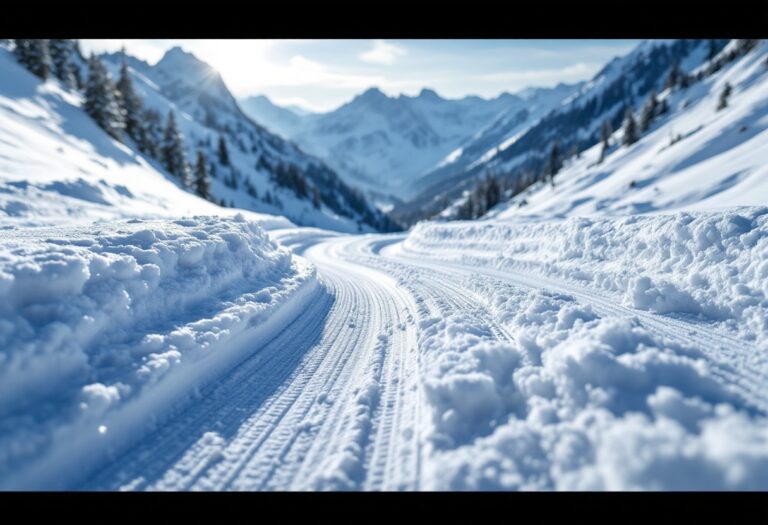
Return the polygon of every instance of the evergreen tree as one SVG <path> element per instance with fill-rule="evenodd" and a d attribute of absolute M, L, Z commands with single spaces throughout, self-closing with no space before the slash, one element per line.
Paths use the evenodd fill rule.
<path fill-rule="evenodd" d="M 77 89 L 78 87 L 74 72 L 75 68 L 71 61 L 72 45 L 70 41 L 66 39 L 49 39 L 49 48 L 51 60 L 53 67 L 53 73 L 64 85 L 72 89 Z"/>
<path fill-rule="evenodd" d="M 717 54 L 717 43 L 715 39 L 710 39 L 708 43 L 709 43 L 708 54 L 707 59 L 711 61 Z"/>
<path fill-rule="evenodd" d="M 167 171 L 177 178 L 183 185 L 189 187 L 190 183 L 189 178 L 189 168 L 184 150 L 183 138 L 177 127 L 174 112 L 170 111 L 168 117 L 161 148 L 162 160 Z"/>
<path fill-rule="evenodd" d="M 658 102 L 655 90 L 651 92 L 651 93 L 641 113 L 640 124 L 640 132 L 645 132 L 650 126 L 656 116 L 658 107 Z"/>
<path fill-rule="evenodd" d="M 604 121 L 601 127 L 601 140 L 602 144 L 600 156 L 598 164 L 603 162 L 608 150 L 610 146 L 609 141 L 613 131 L 609 120 L 604 120 Z"/>
<path fill-rule="evenodd" d="M 321 207 L 321 197 L 320 192 L 317 186 L 313 186 L 312 193 L 312 204 L 315 209 L 320 209 Z"/>
<path fill-rule="evenodd" d="M 627 108 L 625 115 L 624 128 L 624 136 L 623 140 L 624 144 L 628 146 L 634 144 L 638 139 L 637 129 L 637 125 L 632 112 L 631 108 Z"/>
<path fill-rule="evenodd" d="M 730 83 L 726 83 L 720 96 L 717 108 L 717 111 L 724 109 L 728 106 L 728 100 L 731 94 L 732 90 Z"/>
<path fill-rule="evenodd" d="M 122 139 L 125 124 L 124 115 L 118 101 L 119 95 L 105 66 L 99 58 L 92 54 L 89 60 L 89 74 L 85 94 L 85 110 L 102 129 L 118 140 Z"/>
<path fill-rule="evenodd" d="M 194 182 L 197 195 L 208 200 L 211 200 L 210 189 L 210 183 L 207 170 L 207 161 L 202 151 L 198 149 L 194 173 L 195 175 Z"/>
<path fill-rule="evenodd" d="M 495 178 L 491 175 L 487 173 L 483 186 L 483 191 L 485 198 L 485 203 L 486 211 L 491 209 L 499 203 L 501 199 L 501 188 Z"/>
<path fill-rule="evenodd" d="M 14 51 L 18 62 L 35 75 L 44 80 L 47 78 L 51 70 L 51 59 L 48 44 L 48 40 L 42 39 L 16 39 L 16 47 Z"/>
<path fill-rule="evenodd" d="M 554 177 L 560 169 L 561 165 L 561 161 L 559 151 L 559 145 L 557 140 L 552 143 L 550 151 L 549 158 L 547 166 L 547 175 L 550 183 L 554 188 Z"/>
<path fill-rule="evenodd" d="M 31 39 L 15 39 L 14 55 L 15 55 L 17 62 L 26 68 L 29 69 L 31 61 L 30 45 Z"/>
<path fill-rule="evenodd" d="M 161 120 L 160 114 L 155 110 L 150 108 L 143 112 L 142 121 L 143 130 L 142 135 L 142 141 L 139 147 L 146 154 L 154 158 L 160 159 L 161 155 L 160 146 L 163 140 L 164 130 Z"/>
<path fill-rule="evenodd" d="M 146 141 L 144 136 L 146 131 L 143 125 L 142 118 L 143 112 L 142 101 L 135 92 L 128 68 L 127 62 L 124 60 L 121 65 L 120 76 L 116 86 L 117 90 L 120 95 L 119 100 L 121 107 L 125 117 L 125 129 L 128 135 L 132 138 L 143 152 Z"/>
<path fill-rule="evenodd" d="M 666 89 L 673 89 L 679 85 L 681 81 L 681 73 L 678 61 L 675 61 L 665 82 L 664 87 Z"/>
<path fill-rule="evenodd" d="M 219 163 L 223 166 L 229 166 L 230 164 L 229 156 L 228 151 L 224 137 L 221 134 L 219 137 L 218 149 L 218 153 Z"/>

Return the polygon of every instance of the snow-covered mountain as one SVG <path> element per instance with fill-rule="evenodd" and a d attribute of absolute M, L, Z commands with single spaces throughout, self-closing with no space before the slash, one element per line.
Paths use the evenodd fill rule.
<path fill-rule="evenodd" d="M 276 133 L 288 139 L 299 131 L 306 118 L 313 114 L 288 107 L 283 107 L 273 103 L 269 98 L 263 95 L 257 95 L 244 98 L 239 101 L 244 112 L 271 131 Z"/>
<path fill-rule="evenodd" d="M 578 159 L 572 159 L 554 178 L 555 186 L 540 183 L 493 210 L 488 217 L 515 219 L 527 216 L 553 216 L 618 215 L 675 211 L 716 210 L 734 206 L 758 206 L 768 204 L 768 42 L 762 42 L 749 52 L 725 65 L 718 71 L 687 87 L 676 87 L 660 91 L 659 97 L 669 108 L 630 146 L 623 145 L 623 130 L 617 130 L 610 138 L 611 146 L 603 162 L 599 162 L 602 145 L 598 144 L 584 151 Z M 737 48 L 738 42 L 733 40 L 715 59 L 726 56 Z M 728 85 L 732 89 L 726 107 L 720 108 L 722 95 Z M 704 62 L 698 70 L 705 71 L 710 65 Z"/>
<path fill-rule="evenodd" d="M 424 177 L 418 185 L 419 195 L 392 211 L 403 223 L 411 223 L 434 215 L 472 186 L 487 172 L 506 177 L 517 177 L 528 171 L 540 172 L 546 164 L 548 151 L 554 141 L 558 141 L 560 151 L 583 150 L 599 142 L 601 125 L 607 120 L 617 130 L 620 126 L 627 107 L 638 109 L 653 90 L 661 91 L 667 75 L 674 64 L 678 64 L 681 70 L 689 72 L 705 62 L 708 56 L 722 49 L 728 40 L 652 40 L 643 42 L 625 56 L 612 60 L 588 82 L 531 125 L 515 134 L 503 136 L 494 147 L 484 143 L 479 150 L 489 153 L 478 160 L 462 165 L 458 164 L 455 171 Z"/>
<path fill-rule="evenodd" d="M 371 88 L 332 112 L 304 116 L 297 120 L 295 112 L 278 111 L 261 101 L 259 109 L 252 104 L 243 106 L 255 119 L 287 135 L 304 149 L 322 158 L 351 184 L 358 184 L 373 194 L 406 199 L 412 194 L 412 184 L 421 176 L 431 171 L 465 143 L 505 113 L 522 111 L 530 105 L 532 99 L 506 93 L 489 100 L 474 96 L 457 99 L 443 99 L 433 90 L 424 88 L 417 96 L 388 96 L 377 88 Z M 553 90 L 542 89 L 542 103 L 565 96 L 570 92 L 568 87 L 560 86 Z"/>
<path fill-rule="evenodd" d="M 231 206 L 287 217 L 297 224 L 347 231 L 388 230 L 395 227 L 384 214 L 367 202 L 362 194 L 345 183 L 322 161 L 304 152 L 292 143 L 270 132 L 255 122 L 243 112 L 218 73 L 206 63 L 180 48 L 176 47 L 169 50 L 157 64 L 153 65 L 116 53 L 101 55 L 115 77 L 125 58 L 132 70 L 136 91 L 147 107 L 156 110 L 163 118 L 172 110 L 177 113 L 178 126 L 186 140 L 188 158 L 193 160 L 197 150 L 202 150 L 213 164 L 211 191 L 215 198 Z M 295 167 L 307 183 L 300 188 L 288 186 L 279 174 Z M 218 158 L 219 137 L 224 138 L 229 154 L 228 164 Z"/>
<path fill-rule="evenodd" d="M 552 110 L 556 109 L 572 95 L 576 93 L 583 87 L 583 83 L 571 84 L 562 83 L 552 88 L 529 88 L 517 94 L 517 102 L 497 117 L 493 123 L 478 133 L 462 147 L 452 152 L 430 171 L 415 181 L 414 191 L 418 192 L 455 174 L 486 161 L 515 141 L 524 132 Z"/>

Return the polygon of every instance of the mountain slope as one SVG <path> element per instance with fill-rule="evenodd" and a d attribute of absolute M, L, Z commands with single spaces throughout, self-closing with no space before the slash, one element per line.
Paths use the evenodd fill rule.
<path fill-rule="evenodd" d="M 418 192 L 454 174 L 486 161 L 505 148 L 515 140 L 526 130 L 551 111 L 555 109 L 572 95 L 578 92 L 584 83 L 566 84 L 561 83 L 553 88 L 531 88 L 518 95 L 519 101 L 500 115 L 488 126 L 478 133 L 462 147 L 451 153 L 430 171 L 415 181 L 414 190 Z"/>
<path fill-rule="evenodd" d="M 132 70 L 136 90 L 146 106 L 155 110 L 164 118 L 173 109 L 176 113 L 179 127 L 186 140 L 188 159 L 193 159 L 197 149 L 204 151 L 212 166 L 212 193 L 216 199 L 236 207 L 285 216 L 297 224 L 322 227 L 342 231 L 391 230 L 395 225 L 375 207 L 367 203 L 363 195 L 340 180 L 336 174 L 318 159 L 306 154 L 293 144 L 269 132 L 245 115 L 217 72 L 193 55 L 172 47 L 157 64 L 151 66 L 139 61 L 129 60 Z M 308 184 L 304 187 L 287 187 L 281 173 L 289 170 L 293 165 Z M 123 58 L 121 52 L 102 56 L 109 64 L 113 75 L 117 74 Z M 229 165 L 218 157 L 218 140 L 224 138 L 229 154 Z"/>
<path fill-rule="evenodd" d="M 15 224 L 47 222 L 72 222 L 126 218 L 220 213 L 233 216 L 238 210 L 223 208 L 199 198 L 180 187 L 156 162 L 141 155 L 126 145 L 112 139 L 83 111 L 81 95 L 63 88 L 55 79 L 42 82 L 17 63 L 14 57 L 5 49 L 0 49 L 0 141 L 0 217 L 13 220 Z M 268 225 L 290 225 L 288 221 L 280 216 L 245 213 Z"/>
<path fill-rule="evenodd" d="M 523 98 L 505 93 L 496 98 L 488 100 L 473 96 L 452 100 L 442 98 L 430 89 L 424 89 L 416 96 L 389 97 L 376 88 L 371 88 L 332 112 L 305 116 L 298 122 L 294 113 L 260 113 L 264 119 L 284 117 L 279 123 L 273 120 L 272 125 L 286 133 L 304 149 L 322 158 L 350 183 L 354 183 L 379 196 L 407 197 L 411 190 L 411 184 L 475 134 L 491 123 L 502 113 L 513 107 L 522 107 L 525 103 Z M 257 120 L 260 115 L 252 113 Z"/>
<path fill-rule="evenodd" d="M 639 141 L 629 147 L 620 144 L 624 134 L 620 129 L 611 138 L 613 146 L 603 162 L 598 164 L 601 146 L 597 145 L 583 152 L 580 159 L 573 159 L 555 178 L 555 187 L 539 184 L 493 211 L 491 216 L 509 219 L 526 216 L 573 216 L 577 215 L 649 213 L 674 210 L 713 210 L 732 206 L 761 205 L 768 203 L 768 61 L 768 43 L 763 42 L 744 56 L 723 67 L 720 71 L 688 87 L 662 91 L 659 98 L 667 101 L 669 111 L 657 119 Z M 719 102 L 727 83 L 733 88 L 725 108 L 718 110 Z M 733 42 L 721 52 L 726 55 L 737 43 Z M 524 199 L 527 205 L 519 207 Z"/>
<path fill-rule="evenodd" d="M 689 72 L 705 61 L 712 41 L 716 50 L 721 49 L 728 41 L 688 40 L 655 40 L 643 42 L 627 55 L 613 60 L 556 110 L 550 112 L 518 136 L 499 145 L 490 157 L 438 180 L 427 186 L 411 201 L 392 211 L 405 224 L 432 216 L 475 184 L 479 177 L 488 171 L 507 177 L 517 177 L 528 171 L 539 173 L 544 169 L 551 144 L 557 140 L 562 152 L 575 148 L 582 150 L 598 142 L 601 124 L 608 120 L 616 130 L 620 126 L 626 107 L 639 108 L 652 90 L 661 91 L 667 74 L 676 62 L 683 71 Z"/>
<path fill-rule="evenodd" d="M 287 107 L 282 107 L 271 102 L 270 99 L 263 95 L 258 95 L 244 98 L 239 100 L 240 105 L 245 113 L 261 125 L 287 139 L 297 133 L 299 129 L 312 114 L 310 113 L 299 113 Z"/>

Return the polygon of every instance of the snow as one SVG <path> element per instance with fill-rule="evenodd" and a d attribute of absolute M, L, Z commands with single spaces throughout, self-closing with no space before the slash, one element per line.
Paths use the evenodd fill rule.
<path fill-rule="evenodd" d="M 259 338 L 277 330 L 300 311 L 302 303 L 316 290 L 315 269 L 272 241 L 257 224 L 239 215 L 226 222 L 212 216 L 160 221 L 135 220 L 80 227 L 11 228 L 3 230 L 0 257 L 0 344 L 4 349 L 0 370 L 0 412 L 3 416 L 0 443 L 0 487 L 49 487 L 67 482 L 77 478 L 78 469 L 56 470 L 58 461 L 80 462 L 83 470 L 119 444 L 123 446 L 148 427 L 147 414 L 159 419 L 176 403 L 251 352 Z"/>
<path fill-rule="evenodd" d="M 0 223 L 10 222 L 20 224 L 90 222 L 95 219 L 108 220 L 119 218 L 177 216 L 191 214 L 206 214 L 235 215 L 238 211 L 219 207 L 188 193 L 167 177 L 158 165 L 106 135 L 82 110 L 80 96 L 62 89 L 54 80 L 42 83 L 17 64 L 7 51 L 0 49 L 0 65 L 4 81 L 0 83 Z M 285 218 L 242 211 L 252 219 L 261 221 L 265 226 L 286 226 L 290 224 Z"/>
<path fill-rule="evenodd" d="M 12 81 L 0 83 L 0 489 L 163 490 L 765 490 L 768 485 L 768 219 L 765 164 L 765 42 L 753 52 L 685 91 L 666 93 L 671 109 L 632 148 L 614 147 L 600 166 L 596 147 L 570 163 L 556 176 L 554 189 L 540 185 L 476 222 L 422 222 L 406 233 L 353 235 L 295 225 L 285 218 L 213 206 L 176 186 L 154 163 L 106 136 L 82 112 L 78 95 L 33 79 L 0 49 L 0 67 Z M 150 105 L 174 105 L 157 89 L 175 78 L 137 79 Z M 174 50 L 163 69 L 186 71 L 195 58 Z M 728 108 L 715 112 L 716 100 L 725 81 L 735 86 Z M 208 131 L 183 110 L 178 119 L 201 139 Z M 678 130 L 685 138 L 669 146 L 669 133 Z M 426 90 L 418 99 L 433 104 L 437 95 Z"/>
<path fill-rule="evenodd" d="M 428 487 L 437 489 L 614 490 L 765 489 L 768 442 L 764 381 L 768 371 L 764 358 L 768 345 L 765 256 L 768 252 L 768 208 L 746 208 L 731 212 L 529 222 L 525 223 L 420 224 L 402 244 L 388 246 L 388 258 L 464 272 L 464 285 L 499 319 L 510 340 L 501 344 L 486 320 L 479 323 L 465 312 L 422 321 L 420 348 L 424 353 L 425 383 L 432 414 L 435 455 L 429 462 Z M 737 370 L 737 377 L 723 381 L 721 373 Z"/>
<path fill-rule="evenodd" d="M 621 129 L 614 133 L 611 150 L 602 164 L 597 164 L 602 146 L 598 143 L 565 166 L 555 177 L 555 188 L 539 185 L 491 213 L 492 218 L 507 219 L 529 216 L 573 216 L 644 213 L 662 213 L 672 210 L 717 210 L 740 206 L 760 206 L 768 202 L 768 107 L 766 100 L 768 43 L 763 42 L 745 57 L 726 66 L 722 70 L 687 89 L 661 93 L 669 102 L 670 112 L 662 116 L 639 141 L 628 148 L 620 145 Z M 727 108 L 717 112 L 718 99 L 727 82 L 734 87 Z M 671 138 L 679 135 L 682 139 L 671 144 Z M 528 203 L 522 207 L 518 205 L 523 198 Z"/>

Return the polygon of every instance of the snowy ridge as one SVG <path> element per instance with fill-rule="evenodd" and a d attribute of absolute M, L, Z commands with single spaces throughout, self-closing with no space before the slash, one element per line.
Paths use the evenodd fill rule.
<path fill-rule="evenodd" d="M 349 232 L 393 229 L 394 225 L 356 190 L 342 182 L 336 174 L 317 158 L 310 156 L 292 143 L 270 132 L 253 121 L 243 112 L 217 72 L 211 66 L 177 47 L 169 50 L 154 67 L 128 60 L 140 68 L 133 71 L 134 88 L 146 106 L 158 112 L 164 121 L 169 111 L 174 111 L 187 148 L 187 159 L 192 163 L 198 150 L 203 150 L 214 168 L 211 173 L 211 188 L 214 196 L 228 205 L 261 213 L 284 216 L 295 223 Z M 319 191 L 318 205 L 313 204 L 312 194 L 299 195 L 293 189 L 279 185 L 276 174 L 280 165 L 295 165 L 305 180 Z M 114 78 L 118 73 L 124 54 L 104 55 Z M 218 158 L 217 147 L 220 136 L 227 142 L 229 165 L 223 165 Z M 255 189 L 255 193 L 247 191 L 249 186 Z"/>
<path fill-rule="evenodd" d="M 488 216 L 500 219 L 611 214 L 656 213 L 674 210 L 709 210 L 726 209 L 733 206 L 762 205 L 768 201 L 768 168 L 766 162 L 768 147 L 768 66 L 768 42 L 762 42 L 747 54 L 686 89 L 665 90 L 658 96 L 667 102 L 670 110 L 658 118 L 638 141 L 630 147 L 622 146 L 623 130 L 616 131 L 611 138 L 611 146 L 603 163 L 598 163 L 602 149 L 599 144 L 583 152 L 580 159 L 571 159 L 555 177 L 555 188 L 540 183 L 492 211 Z M 718 110 L 718 103 L 726 84 L 733 86 L 726 108 Z"/>
<path fill-rule="evenodd" d="M 5 230 L 0 257 L 0 318 L 4 356 L 0 370 L 0 394 L 3 431 L 0 440 L 0 485 L 6 488 L 65 487 L 123 447 L 150 431 L 174 406 L 184 404 L 194 392 L 244 358 L 299 313 L 317 291 L 314 268 L 271 241 L 260 227 L 238 215 L 229 221 L 203 217 L 165 221 L 127 221 L 88 227 Z"/>
<path fill-rule="evenodd" d="M 0 68 L 6 81 L 0 82 L 0 220 L 15 224 L 66 223 L 138 217 L 163 217 L 193 214 L 220 214 L 226 216 L 242 213 L 266 226 L 288 226 L 291 222 L 282 217 L 223 208 L 201 199 L 179 187 L 159 165 L 109 137 L 81 108 L 82 96 L 64 89 L 53 80 L 42 83 L 23 68 L 4 50 L 0 48 Z"/>
<path fill-rule="evenodd" d="M 580 86 L 577 94 L 563 97 L 558 102 L 563 102 L 521 129 L 514 141 L 507 140 L 515 134 L 496 137 L 490 133 L 491 143 L 483 146 L 475 159 L 482 157 L 482 153 L 492 152 L 492 155 L 472 164 L 458 164 L 445 173 L 438 170 L 419 181 L 419 194 L 410 201 L 395 208 L 392 214 L 407 225 L 434 216 L 460 198 L 463 191 L 472 187 L 488 171 L 499 177 L 517 179 L 528 172 L 540 174 L 545 170 L 548 150 L 556 140 L 559 144 L 561 154 L 575 147 L 580 150 L 599 142 L 600 128 L 604 121 L 609 121 L 615 130 L 621 126 L 625 107 L 638 109 L 653 90 L 662 91 L 666 76 L 676 61 L 687 73 L 705 63 L 708 40 L 675 40 L 671 41 L 645 41 L 630 53 L 611 62 L 589 82 Z M 721 40 L 716 44 L 721 48 L 728 42 Z"/>

